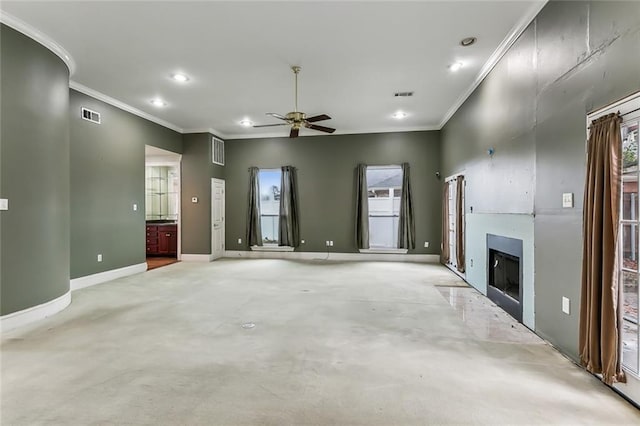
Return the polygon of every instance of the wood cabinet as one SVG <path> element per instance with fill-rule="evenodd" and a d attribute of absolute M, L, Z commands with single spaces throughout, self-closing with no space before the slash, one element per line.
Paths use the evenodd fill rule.
<path fill-rule="evenodd" d="M 172 256 L 177 256 L 177 224 L 146 224 L 146 251 L 147 255 Z"/>

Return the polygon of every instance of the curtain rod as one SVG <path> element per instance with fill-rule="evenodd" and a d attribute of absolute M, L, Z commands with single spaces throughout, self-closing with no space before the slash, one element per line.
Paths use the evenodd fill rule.
<path fill-rule="evenodd" d="M 628 115 L 635 112 L 640 111 L 640 108 L 636 108 L 636 109 L 629 111 L 623 114 L 620 114 L 621 117 Z"/>

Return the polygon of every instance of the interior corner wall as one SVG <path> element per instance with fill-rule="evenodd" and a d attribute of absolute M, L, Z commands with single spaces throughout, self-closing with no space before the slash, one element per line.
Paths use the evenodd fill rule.
<path fill-rule="evenodd" d="M 212 163 L 212 133 L 194 133 L 182 135 L 184 149 L 182 157 L 181 186 L 181 215 L 182 221 L 181 230 L 182 254 L 211 254 L 212 225 L 211 210 L 211 193 L 212 189 L 211 182 L 212 178 L 225 179 L 225 171 L 227 167 Z M 192 201 L 193 197 L 197 197 L 197 203 Z M 226 204 L 228 208 L 230 202 L 227 198 Z M 228 149 L 228 143 L 225 143 L 225 149 Z"/>
<path fill-rule="evenodd" d="M 582 247 L 582 210 L 586 155 L 586 117 L 588 112 L 628 95 L 640 89 L 640 2 L 622 2 L 550 1 L 493 70 L 442 129 L 442 155 L 443 173 L 448 174 L 464 170 L 467 181 L 467 206 L 474 205 L 474 214 L 489 214 L 498 218 L 512 214 L 529 215 L 533 223 L 534 236 L 535 304 L 535 331 L 577 361 Z M 566 191 L 574 194 L 574 208 L 562 209 L 562 195 Z M 562 313 L 562 296 L 571 299 L 571 314 Z M 470 229 L 466 235 L 484 235 L 488 231 L 486 224 L 479 229 Z M 486 269 L 486 259 L 476 259 L 475 265 Z M 489 147 L 496 148 L 493 157 L 486 154 Z M 471 219 L 466 225 L 487 223 Z"/>
<path fill-rule="evenodd" d="M 9 199 L 9 210 L 0 212 L 0 315 L 6 315 L 48 302 L 69 292 L 69 179 L 68 68 L 60 58 L 34 40 L 0 23 L 0 73 L 2 101 L 0 105 L 0 198 Z"/>
<path fill-rule="evenodd" d="M 306 252 L 327 252 L 325 240 L 334 240 L 333 252 L 350 253 L 358 251 L 355 245 L 355 167 L 361 162 L 370 165 L 398 165 L 405 161 L 410 164 L 416 235 L 416 249 L 408 252 L 412 254 L 439 254 L 440 240 L 440 216 L 441 182 L 435 175 L 440 169 L 440 135 L 438 131 L 320 136 L 310 136 L 295 138 L 236 139 L 226 142 L 227 165 L 226 170 L 226 250 L 247 250 L 246 237 L 247 197 L 249 181 L 248 167 L 255 166 L 261 168 L 278 168 L 287 165 L 296 166 L 298 180 L 301 238 L 306 242 L 295 250 Z M 424 248 L 424 241 L 430 242 L 430 248 Z"/>
<path fill-rule="evenodd" d="M 177 153 L 182 153 L 182 135 L 176 132 L 74 90 L 70 90 L 70 105 L 67 111 L 67 118 L 70 124 L 71 214 L 71 278 L 77 278 L 145 262 L 146 255 L 145 222 L 145 144 Z M 101 114 L 101 125 L 81 119 L 81 107 L 88 108 Z M 102 254 L 102 262 L 97 261 L 97 254 Z M 137 211 L 133 210 L 133 204 L 137 204 Z"/>

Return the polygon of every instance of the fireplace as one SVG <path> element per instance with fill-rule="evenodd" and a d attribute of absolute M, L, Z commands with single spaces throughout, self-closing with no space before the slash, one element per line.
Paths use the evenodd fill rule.
<path fill-rule="evenodd" d="M 522 322 L 522 296 L 523 292 L 522 279 L 523 275 L 521 257 L 522 259 L 522 240 L 515 239 L 491 234 L 487 234 L 487 297 L 520 322 Z"/>

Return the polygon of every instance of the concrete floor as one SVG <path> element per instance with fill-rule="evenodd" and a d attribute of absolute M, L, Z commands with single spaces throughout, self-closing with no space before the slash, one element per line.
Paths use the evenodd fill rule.
<path fill-rule="evenodd" d="M 181 263 L 74 292 L 72 306 L 54 317 L 3 335 L 1 346 L 2 359 L 1 424 L 198 424 L 243 425 L 583 424 L 640 424 L 640 412 L 525 329 L 504 315 L 445 268 L 426 264 L 297 262 L 280 260 L 222 260 L 207 264 Z M 244 323 L 255 323 L 255 328 L 241 328 Z"/>

